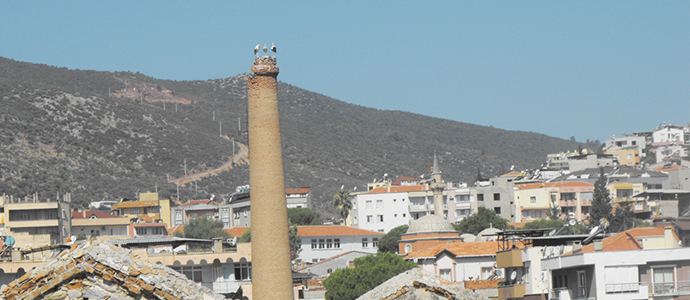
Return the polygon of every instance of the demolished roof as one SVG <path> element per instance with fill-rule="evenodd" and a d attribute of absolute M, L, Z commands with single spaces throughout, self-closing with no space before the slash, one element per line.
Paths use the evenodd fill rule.
<path fill-rule="evenodd" d="M 431 273 L 415 267 L 392 278 L 361 296 L 356 300 L 372 300 L 376 299 L 401 300 L 425 299 L 423 300 L 452 299 L 481 300 L 488 300 L 488 298 L 470 291 L 464 288 L 459 285 L 450 283 Z"/>
<path fill-rule="evenodd" d="M 38 267 L 1 289 L 0 299 L 15 300 L 54 299 L 158 299 L 162 300 L 189 299 L 218 300 L 224 299 L 222 295 L 215 294 L 207 288 L 199 286 L 182 275 L 163 265 L 153 264 L 139 259 L 128 250 L 95 239 L 91 239 L 62 252 L 51 261 Z"/>

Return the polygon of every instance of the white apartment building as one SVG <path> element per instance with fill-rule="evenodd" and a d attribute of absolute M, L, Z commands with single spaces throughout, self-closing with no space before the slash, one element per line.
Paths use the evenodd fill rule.
<path fill-rule="evenodd" d="M 345 226 L 337 226 L 320 225 L 316 226 L 298 226 L 298 234 L 301 240 L 301 251 L 299 254 L 299 258 L 306 262 L 315 263 L 347 252 L 356 251 L 374 254 L 378 251 L 378 240 L 384 235 L 382 233 Z"/>
<path fill-rule="evenodd" d="M 379 187 L 361 194 L 357 194 L 353 201 L 353 207 L 351 211 L 353 226 L 362 229 L 385 233 L 396 227 L 403 225 L 410 225 L 411 222 L 429 214 L 433 214 L 434 207 L 433 200 L 433 191 L 425 185 L 410 185 L 408 186 L 391 186 Z M 444 217 L 451 223 L 459 222 L 464 218 L 477 212 L 476 189 L 464 186 L 454 187 L 448 182 L 443 192 Z"/>

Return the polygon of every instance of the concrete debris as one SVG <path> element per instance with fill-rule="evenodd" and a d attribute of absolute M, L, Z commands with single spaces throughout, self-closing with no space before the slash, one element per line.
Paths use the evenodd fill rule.
<path fill-rule="evenodd" d="M 468 300 L 489 300 L 485 296 L 477 294 L 466 289 L 457 284 L 450 283 L 429 272 L 416 268 L 400 274 L 392 278 L 375 288 L 356 299 L 359 300 L 456 300 L 463 299 Z"/>
<path fill-rule="evenodd" d="M 220 300 L 224 299 L 223 295 L 215 294 L 207 288 L 199 286 L 182 275 L 167 267 L 140 260 L 132 254 L 130 250 L 121 248 L 105 242 L 92 239 L 62 252 L 54 260 L 35 268 L 18 279 L 0 289 L 0 300 L 62 300 L 90 299 L 107 300 L 132 300 L 136 299 L 153 300 L 175 300 L 179 299 Z"/>

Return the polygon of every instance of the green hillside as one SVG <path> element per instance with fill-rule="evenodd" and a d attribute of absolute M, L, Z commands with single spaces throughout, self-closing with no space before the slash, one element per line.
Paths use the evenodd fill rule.
<path fill-rule="evenodd" d="M 104 199 L 133 198 L 137 192 L 158 190 L 162 197 L 176 197 L 177 187 L 166 178 L 183 176 L 185 160 L 188 172 L 205 170 L 224 164 L 232 154 L 232 141 L 221 137 L 219 133 L 246 144 L 246 74 L 222 79 L 202 81 L 171 81 L 154 79 L 138 73 L 82 71 L 21 62 L 0 58 L 0 193 L 22 196 L 38 192 L 40 197 L 54 198 L 58 193 L 71 192 L 73 201 L 81 205 Z M 549 153 L 577 149 L 578 143 L 529 132 L 510 131 L 429 117 L 407 112 L 379 110 L 351 104 L 280 82 L 279 94 L 286 187 L 308 186 L 312 188 L 316 210 L 331 216 L 330 198 L 340 187 L 364 189 L 366 183 L 385 174 L 418 176 L 429 171 L 436 150 L 445 179 L 452 181 L 473 181 L 479 169 L 484 176 L 496 175 L 513 165 L 518 169 L 539 167 Z M 180 198 L 186 200 L 228 195 L 239 185 L 249 184 L 249 165 L 241 164 L 223 173 L 180 188 Z M 455 106 L 451 102 L 448 109 L 456 109 L 459 115 L 471 113 L 471 108 Z"/>

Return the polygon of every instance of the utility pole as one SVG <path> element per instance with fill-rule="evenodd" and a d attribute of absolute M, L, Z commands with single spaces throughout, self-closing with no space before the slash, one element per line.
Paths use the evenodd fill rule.
<path fill-rule="evenodd" d="M 184 169 L 185 177 L 187 177 L 187 172 L 186 159 L 184 159 Z"/>
<path fill-rule="evenodd" d="M 213 112 L 213 121 L 215 121 L 215 109 Z"/>
<path fill-rule="evenodd" d="M 175 111 L 177 114 L 178 110 L 178 105 L 176 104 L 178 104 L 176 101 L 175 106 Z"/>
<path fill-rule="evenodd" d="M 178 202 L 180 200 L 179 187 L 179 181 L 176 182 L 177 188 L 177 198 Z"/>
<path fill-rule="evenodd" d="M 166 108 L 166 102 L 168 102 L 164 99 L 163 101 L 164 105 L 164 111 Z"/>
<path fill-rule="evenodd" d="M 241 132 L 241 117 L 238 117 L 238 132 Z"/>
<path fill-rule="evenodd" d="M 233 137 L 231 140 L 232 141 L 233 149 L 232 155 L 234 156 L 235 154 L 235 142 Z"/>
<path fill-rule="evenodd" d="M 220 136 L 222 139 L 222 121 L 223 120 L 219 121 L 219 126 Z"/>

